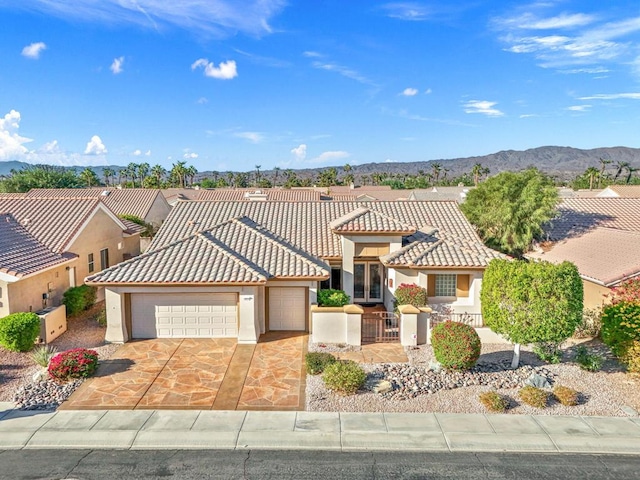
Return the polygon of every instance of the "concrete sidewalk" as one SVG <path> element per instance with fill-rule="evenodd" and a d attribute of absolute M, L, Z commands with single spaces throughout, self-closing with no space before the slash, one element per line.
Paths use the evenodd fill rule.
<path fill-rule="evenodd" d="M 255 411 L 135 410 L 97 410 L 40 412 L 11 410 L 11 404 L 0 404 L 0 449 L 90 448 L 95 449 L 264 449 L 358 451 L 457 451 L 640 454 L 640 418 L 459 414 L 273 412 Z"/>

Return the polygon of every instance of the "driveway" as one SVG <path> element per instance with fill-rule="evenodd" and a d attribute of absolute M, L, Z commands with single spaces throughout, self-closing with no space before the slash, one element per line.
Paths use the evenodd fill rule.
<path fill-rule="evenodd" d="M 308 335 L 296 332 L 272 332 L 260 337 L 258 345 L 238 345 L 236 339 L 153 339 L 130 342 L 121 346 L 110 359 L 102 361 L 95 376 L 84 382 L 59 409 L 181 409 L 254 410 L 305 410 L 305 377 L 303 361 Z"/>

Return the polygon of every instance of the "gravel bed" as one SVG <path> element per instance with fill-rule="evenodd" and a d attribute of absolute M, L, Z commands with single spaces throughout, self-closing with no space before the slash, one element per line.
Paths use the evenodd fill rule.
<path fill-rule="evenodd" d="M 19 408 L 26 409 L 50 409 L 55 408 L 63 401 L 81 384 L 83 380 L 78 380 L 61 385 L 43 376 L 44 380 L 34 381 L 34 376 L 43 368 L 34 364 L 29 352 L 24 353 L 10 352 L 0 347 L 0 401 L 14 401 Z M 89 348 L 95 350 L 101 360 L 109 358 L 121 345 L 115 344 L 108 344 L 104 342 L 105 328 L 99 325 L 94 317 L 105 307 L 102 301 L 80 316 L 68 320 L 67 331 L 49 344 L 54 347 L 60 352 L 76 348 Z"/>
<path fill-rule="evenodd" d="M 436 412 L 459 413 L 487 413 L 477 397 L 481 393 L 492 389 L 510 398 L 509 414 L 617 416 L 629 416 L 621 407 L 628 406 L 636 409 L 640 390 L 640 382 L 623 371 L 600 342 L 593 341 L 587 343 L 590 349 L 599 351 L 607 356 L 602 370 L 595 373 L 585 371 L 573 362 L 575 342 L 565 347 L 563 362 L 555 365 L 542 363 L 529 349 L 523 348 L 520 367 L 516 370 L 509 369 L 512 353 L 511 346 L 503 344 L 483 344 L 480 358 L 476 368 L 470 372 L 449 374 L 429 371 L 429 365 L 434 359 L 431 347 L 427 345 L 405 349 L 409 360 L 409 364 L 363 364 L 368 376 L 367 385 L 354 396 L 341 396 L 330 391 L 324 385 L 321 376 L 307 376 L 306 397 L 306 410 L 312 411 L 369 412 Z M 517 392 L 533 372 L 547 378 L 552 385 L 563 385 L 576 389 L 581 395 L 581 403 L 573 407 L 565 407 L 552 399 L 546 409 L 538 409 L 519 402 Z M 394 390 L 383 394 L 375 393 L 371 390 L 382 378 L 393 384 Z"/>

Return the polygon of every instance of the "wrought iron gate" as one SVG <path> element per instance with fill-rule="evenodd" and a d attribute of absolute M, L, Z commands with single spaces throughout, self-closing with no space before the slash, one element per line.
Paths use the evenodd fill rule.
<path fill-rule="evenodd" d="M 362 315 L 362 343 L 389 343 L 400 342 L 400 327 L 399 316 L 392 312 L 370 312 Z"/>

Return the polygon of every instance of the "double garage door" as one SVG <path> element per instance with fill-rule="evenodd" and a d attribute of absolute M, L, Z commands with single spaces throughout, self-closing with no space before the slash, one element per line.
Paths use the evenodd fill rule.
<path fill-rule="evenodd" d="M 238 337 L 237 293 L 199 293 L 197 294 L 131 294 L 132 338 L 205 338 Z"/>

